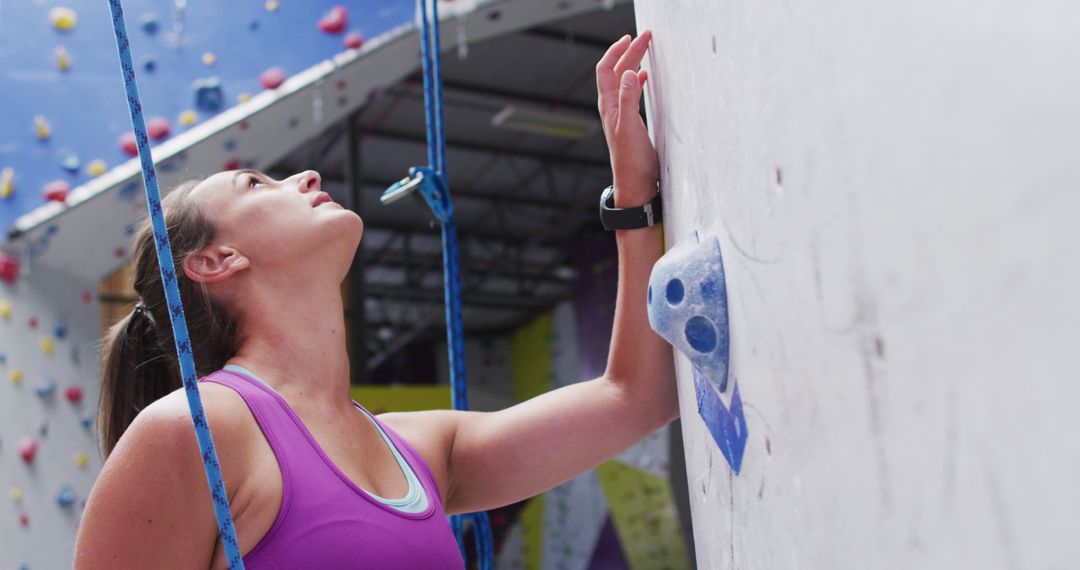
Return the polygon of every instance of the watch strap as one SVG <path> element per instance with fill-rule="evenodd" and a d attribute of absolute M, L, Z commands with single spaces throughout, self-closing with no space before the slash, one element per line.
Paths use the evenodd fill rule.
<path fill-rule="evenodd" d="M 641 206 L 629 208 L 614 208 L 614 186 L 608 186 L 601 195 L 600 214 L 601 220 L 606 230 L 617 230 L 636 229 L 654 226 L 662 221 L 662 200 L 659 191 L 650 202 Z"/>

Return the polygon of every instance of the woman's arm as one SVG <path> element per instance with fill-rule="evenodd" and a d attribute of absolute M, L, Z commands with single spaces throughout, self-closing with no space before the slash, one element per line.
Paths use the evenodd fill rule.
<path fill-rule="evenodd" d="M 663 253 L 663 236 L 660 227 L 617 231 L 619 275 L 615 317 L 607 368 L 603 377 L 559 388 L 499 412 L 428 412 L 430 421 L 452 434 L 447 455 L 448 488 L 445 501 L 447 512 L 473 512 L 512 503 L 542 492 L 583 473 L 679 417 L 672 348 L 649 328 L 647 313 L 647 285 L 652 266 Z M 597 65 L 599 109 L 612 158 L 616 207 L 642 206 L 655 196 L 659 171 L 657 156 L 640 115 L 640 97 L 647 74 L 637 71 L 651 37 L 649 30 L 632 42 L 628 35 L 611 47 Z"/>
<path fill-rule="evenodd" d="M 189 568 L 203 570 L 210 568 L 218 533 L 207 482 L 184 394 L 179 390 L 159 400 L 141 412 L 121 438 L 106 462 L 90 494 L 77 536 L 74 565 L 75 569 L 154 568 Z M 223 468 L 235 472 L 236 461 L 230 450 L 238 449 L 233 442 L 238 432 L 228 410 L 232 404 L 221 390 L 199 387 Z"/>

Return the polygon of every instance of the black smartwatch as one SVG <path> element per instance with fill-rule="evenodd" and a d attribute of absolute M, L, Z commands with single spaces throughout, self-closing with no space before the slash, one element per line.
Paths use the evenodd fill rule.
<path fill-rule="evenodd" d="M 662 203 L 660 191 L 649 203 L 642 206 L 631 208 L 614 208 L 614 186 L 612 185 L 604 189 L 600 201 L 600 217 L 603 225 L 607 231 L 618 230 L 636 229 L 654 226 L 662 221 Z"/>

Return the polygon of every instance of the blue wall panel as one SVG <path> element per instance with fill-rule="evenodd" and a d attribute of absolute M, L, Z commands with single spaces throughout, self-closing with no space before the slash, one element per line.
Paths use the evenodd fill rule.
<path fill-rule="evenodd" d="M 129 159 L 119 146 L 120 135 L 130 130 L 107 4 L 102 0 L 73 0 L 66 2 L 27 0 L 0 0 L 0 169 L 10 167 L 14 170 L 15 192 L 6 199 L 0 199 L 0 230 L 6 231 L 19 216 L 45 203 L 41 188 L 52 180 L 66 180 L 74 188 L 88 180 L 87 163 L 100 158 L 110 168 Z M 277 10 L 269 11 L 264 0 L 127 0 L 125 14 L 136 62 L 139 86 L 147 116 L 169 119 L 173 135 L 184 130 L 177 117 L 185 109 L 198 112 L 199 122 L 216 113 L 197 110 L 192 85 L 197 79 L 219 77 L 224 93 L 224 109 L 238 104 L 238 95 L 262 91 L 258 76 L 269 67 L 282 67 L 289 76 L 344 50 L 344 34 L 354 30 L 368 39 L 413 20 L 414 3 L 409 0 L 278 0 Z M 318 20 L 338 3 L 348 9 L 348 25 L 342 34 L 329 34 L 317 29 Z M 50 24 L 49 11 L 59 5 L 75 10 L 78 24 L 69 31 L 58 31 Z M 66 149 L 77 155 L 81 164 L 76 172 L 65 171 L 57 157 Z M 43 141 L 36 138 L 34 116 L 42 115 L 51 126 L 51 138 Z M 68 71 L 59 71 L 54 50 L 59 46 L 67 50 L 71 65 Z M 157 18 L 158 32 L 147 34 L 140 22 L 149 14 Z M 214 54 L 215 62 L 208 67 L 201 59 L 205 51 Z M 153 72 L 142 67 L 146 60 L 154 60 Z"/>

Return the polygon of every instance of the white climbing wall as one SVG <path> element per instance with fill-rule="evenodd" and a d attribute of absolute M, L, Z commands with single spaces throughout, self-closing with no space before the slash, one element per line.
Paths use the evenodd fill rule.
<path fill-rule="evenodd" d="M 70 567 L 78 521 L 101 462 L 94 435 L 98 392 L 100 318 L 96 298 L 97 283 L 80 279 L 41 265 L 31 263 L 22 265 L 22 273 L 15 284 L 0 283 L 0 481 L 0 567 L 5 570 L 25 567 L 31 570 Z M 31 462 L 23 461 L 21 446 L 28 438 L 37 444 Z M 60 505 L 56 499 L 67 486 L 72 502 L 67 508 Z M 75 403 L 69 397 L 69 389 L 82 395 Z M 51 351 L 43 350 L 42 340 Z"/>
<path fill-rule="evenodd" d="M 636 0 L 638 30 L 654 30 L 646 111 L 661 157 L 668 245 L 693 232 L 718 239 L 724 257 L 730 313 L 731 379 L 739 386 L 748 436 L 739 474 L 735 474 L 700 416 L 689 361 L 679 357 L 680 393 L 698 566 L 705 569 L 884 568 L 1075 568 L 1080 555 L 1075 518 L 1080 508 L 1080 374 L 1075 356 L 1080 312 L 1079 142 L 1080 124 L 1080 3 L 1070 0 L 1026 2 L 944 0 L 870 3 L 838 0 L 812 2 Z M 731 384 L 719 400 L 730 410 Z"/>

